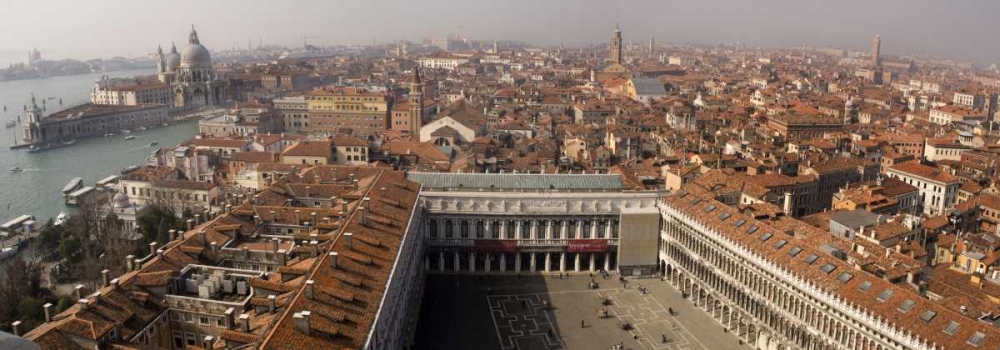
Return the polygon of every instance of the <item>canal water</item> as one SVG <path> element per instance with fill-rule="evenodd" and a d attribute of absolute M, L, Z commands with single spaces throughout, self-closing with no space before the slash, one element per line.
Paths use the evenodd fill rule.
<path fill-rule="evenodd" d="M 197 131 L 197 122 L 186 122 L 137 133 L 135 140 L 124 140 L 122 135 L 106 138 L 80 139 L 72 146 L 35 153 L 29 153 L 24 150 L 10 150 L 9 146 L 13 144 L 15 133 L 20 131 L 20 127 L 3 130 L 0 134 L 0 224 L 23 214 L 34 215 L 41 223 L 68 209 L 64 205 L 61 190 L 72 178 L 82 177 L 85 186 L 93 186 L 98 181 L 110 175 L 118 175 L 124 167 L 143 164 L 147 155 L 155 148 L 148 145 L 152 142 L 158 142 L 158 147 L 169 147 L 194 136 Z M 5 114 L 0 106 L 0 118 L 4 123 L 20 115 L 24 119 L 22 107 L 34 93 L 39 102 L 45 97 L 47 114 L 65 108 L 59 106 L 59 99 L 63 100 L 64 107 L 86 102 L 94 82 L 102 76 L 123 77 L 154 73 L 147 70 L 137 70 L 108 73 L 80 75 L 29 80 L 0 82 L 0 103 L 8 106 Z M 9 172 L 12 167 L 22 167 L 23 172 Z"/>

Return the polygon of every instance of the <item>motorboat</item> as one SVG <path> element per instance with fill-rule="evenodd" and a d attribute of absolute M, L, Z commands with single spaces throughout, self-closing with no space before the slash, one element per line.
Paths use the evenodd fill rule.
<path fill-rule="evenodd" d="M 154 142 L 150 142 L 149 145 L 151 147 L 157 146 L 158 144 L 158 142 L 156 141 L 152 141 Z"/>
<path fill-rule="evenodd" d="M 14 167 L 10 169 L 10 172 L 19 172 L 23 171 L 23 169 L 19 167 Z"/>
<path fill-rule="evenodd" d="M 12 128 L 16 126 L 17 124 L 17 122 L 13 120 L 12 120 L 5 123 L 5 128 Z"/>
<path fill-rule="evenodd" d="M 60 212 L 57 216 L 54 221 L 54 225 L 57 226 L 63 225 L 68 219 L 68 215 L 64 212 Z"/>
<path fill-rule="evenodd" d="M 128 135 L 123 139 L 126 140 L 132 140 L 136 138 L 134 135 Z"/>
<path fill-rule="evenodd" d="M 63 145 L 68 146 L 75 144 L 76 140 L 77 139 L 71 139 L 66 141 L 65 142 L 64 140 Z"/>

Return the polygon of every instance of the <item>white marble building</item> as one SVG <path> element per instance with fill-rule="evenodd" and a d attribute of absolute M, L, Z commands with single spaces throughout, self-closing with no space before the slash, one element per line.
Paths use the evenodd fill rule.
<path fill-rule="evenodd" d="M 630 239 L 629 233 L 619 232 L 624 220 L 631 220 L 636 214 L 656 213 L 655 203 L 658 192 L 626 190 L 618 175 L 463 174 L 433 173 L 410 173 L 407 179 L 423 184 L 420 203 L 425 212 L 427 250 L 425 262 L 429 271 L 440 273 L 550 273 L 628 269 L 628 274 L 652 275 L 656 269 L 656 239 L 652 240 L 648 263 L 618 267 L 618 255 L 623 242 Z"/>

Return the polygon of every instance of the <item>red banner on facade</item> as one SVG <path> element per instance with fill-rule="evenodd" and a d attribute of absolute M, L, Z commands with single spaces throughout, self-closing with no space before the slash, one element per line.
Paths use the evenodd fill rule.
<path fill-rule="evenodd" d="M 477 253 L 511 253 L 516 252 L 517 242 L 516 240 L 475 240 L 473 248 L 473 251 Z"/>
<path fill-rule="evenodd" d="M 577 240 L 570 240 L 566 246 L 566 251 L 574 253 L 585 252 L 602 252 L 607 251 L 608 246 L 607 244 L 607 240 L 601 239 L 581 239 Z"/>

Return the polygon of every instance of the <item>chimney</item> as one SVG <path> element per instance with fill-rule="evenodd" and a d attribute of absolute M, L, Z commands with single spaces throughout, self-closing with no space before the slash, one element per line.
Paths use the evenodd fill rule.
<path fill-rule="evenodd" d="M 299 210 L 295 210 L 293 216 L 294 214 L 294 220 L 295 224 L 300 225 L 301 225 L 301 211 Z"/>
<path fill-rule="evenodd" d="M 243 255 L 245 259 L 249 259 L 250 255 L 249 248 L 245 246 L 242 248 Z"/>
<path fill-rule="evenodd" d="M 83 295 L 82 291 L 85 285 L 79 284 L 74 287 L 74 297 L 79 300 L 82 299 L 82 295 Z"/>
<path fill-rule="evenodd" d="M 280 242 L 278 238 L 272 238 L 271 241 L 272 248 L 272 252 L 276 252 L 275 253 L 279 250 L 279 242 Z"/>
<path fill-rule="evenodd" d="M 338 268 L 338 261 L 339 253 L 335 252 L 330 252 L 328 255 L 329 262 L 331 267 L 335 269 Z"/>
<path fill-rule="evenodd" d="M 310 215 L 310 222 L 312 225 L 316 225 L 318 223 L 316 219 L 317 217 L 317 213 L 315 212 L 311 212 Z"/>
<path fill-rule="evenodd" d="M 195 214 L 194 216 L 195 224 L 200 224 L 202 223 L 201 216 L 202 218 L 201 214 Z"/>
<path fill-rule="evenodd" d="M 126 262 L 127 272 L 134 271 L 135 269 L 133 263 L 135 259 L 135 255 L 129 255 L 125 257 Z"/>
<path fill-rule="evenodd" d="M 268 307 L 269 313 L 275 313 L 276 309 L 276 296 L 274 295 L 270 295 L 267 297 L 268 303 Z"/>
<path fill-rule="evenodd" d="M 188 219 L 187 221 L 186 219 L 187 229 L 187 230 L 191 230 L 194 228 L 195 224 L 195 223 L 194 219 Z"/>
<path fill-rule="evenodd" d="M 293 314 L 293 319 L 295 328 L 306 335 L 310 335 L 310 322 L 309 320 L 311 313 L 310 311 L 304 311 Z"/>
<path fill-rule="evenodd" d="M 304 189 L 304 197 L 309 198 L 310 196 L 309 197 L 311 187 L 310 186 L 306 186 Z"/>
<path fill-rule="evenodd" d="M 225 323 L 226 329 L 233 329 L 234 325 L 234 319 L 235 309 L 231 307 L 224 311 L 225 317 Z"/>
<path fill-rule="evenodd" d="M 269 211 L 270 217 L 270 222 L 273 223 L 276 221 L 276 213 L 274 210 L 270 210 L 272 211 Z"/>
<path fill-rule="evenodd" d="M 142 260 L 140 259 L 135 259 L 133 263 L 136 271 L 140 270 L 142 267 Z"/>
<path fill-rule="evenodd" d="M 109 284 L 109 278 L 110 270 L 106 269 L 105 269 L 101 271 L 102 279 L 102 286 L 107 287 Z"/>
<path fill-rule="evenodd" d="M 244 313 L 239 316 L 240 325 L 241 329 L 242 332 L 249 333 L 250 331 L 250 318 L 249 314 Z"/>
<path fill-rule="evenodd" d="M 307 298 L 312 299 L 314 298 L 314 280 L 307 280 L 305 289 Z"/>
<path fill-rule="evenodd" d="M 117 290 L 119 287 L 119 279 L 117 278 L 113 279 L 109 282 L 109 283 L 112 288 Z"/>
<path fill-rule="evenodd" d="M 164 250 L 162 249 L 157 249 L 156 252 L 157 257 L 160 257 L 158 258 L 162 259 L 164 258 L 163 253 L 164 255 Z"/>
<path fill-rule="evenodd" d="M 21 330 L 21 326 L 22 322 L 20 321 L 13 321 L 15 322 L 11 323 L 12 331 L 14 335 L 19 337 L 22 335 Z"/>
<path fill-rule="evenodd" d="M 353 233 L 347 232 L 349 233 L 344 233 L 343 238 L 345 242 L 345 247 L 350 250 L 352 249 Z"/>
<path fill-rule="evenodd" d="M 792 193 L 788 192 L 785 192 L 784 195 L 784 208 L 783 206 L 784 211 L 787 216 L 793 216 L 793 198 Z"/>
<path fill-rule="evenodd" d="M 362 207 L 357 210 L 359 210 L 360 220 L 361 225 L 367 225 L 366 216 L 366 208 Z"/>
<path fill-rule="evenodd" d="M 45 316 L 45 322 L 51 322 L 52 318 L 51 311 L 53 304 L 49 303 L 43 304 L 43 308 Z"/>
<path fill-rule="evenodd" d="M 149 247 L 150 255 L 152 255 L 156 254 L 157 246 L 157 242 L 151 242 L 150 244 L 149 242 Z"/>
<path fill-rule="evenodd" d="M 348 200 L 344 199 L 341 199 L 341 211 L 342 211 L 344 215 L 346 215 L 348 211 Z"/>
<path fill-rule="evenodd" d="M 353 182 L 353 186 L 354 190 L 358 190 L 359 188 L 359 180 L 357 179 L 355 179 L 351 182 Z"/>
<path fill-rule="evenodd" d="M 81 305 L 81 309 L 86 310 L 89 306 L 90 302 L 88 299 L 84 299 L 80 298 L 82 299 L 78 299 L 78 303 Z"/>
<path fill-rule="evenodd" d="M 225 210 L 227 214 L 231 214 L 232 210 L 232 206 L 231 204 L 227 204 L 225 208 Z"/>
<path fill-rule="evenodd" d="M 177 230 L 172 229 L 168 231 L 168 236 L 171 241 L 179 239 L 179 236 Z M 188 227 L 191 227 L 191 220 L 189 219 L 187 223 Z"/>
<path fill-rule="evenodd" d="M 210 251 L 213 253 L 217 253 L 218 251 L 218 243 L 214 241 L 210 243 Z"/>

